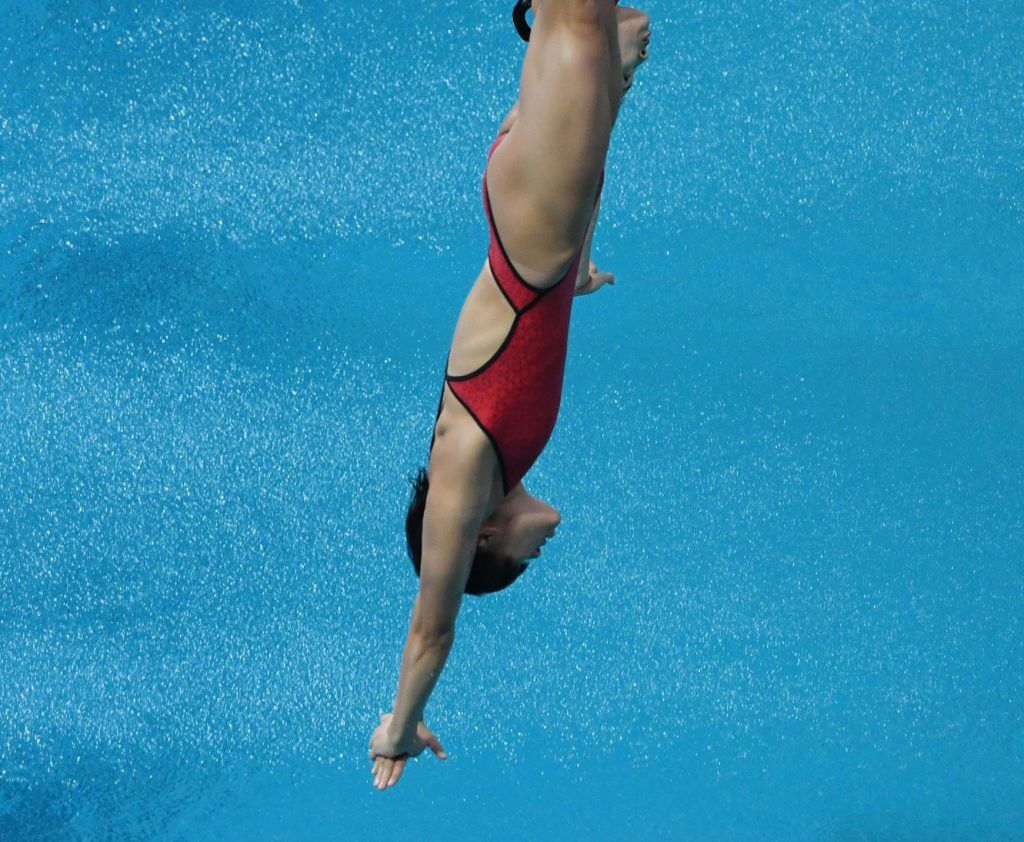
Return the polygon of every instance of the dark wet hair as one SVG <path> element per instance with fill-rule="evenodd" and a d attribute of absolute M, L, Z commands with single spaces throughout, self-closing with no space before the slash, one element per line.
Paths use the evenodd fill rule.
<path fill-rule="evenodd" d="M 478 548 L 474 558 L 464 593 L 478 596 L 502 590 L 512 584 L 528 567 L 528 562 L 517 567 L 513 560 L 490 551 Z M 421 467 L 416 474 L 408 478 L 412 491 L 405 522 L 408 552 L 417 576 L 419 577 L 422 553 L 422 533 L 424 513 L 429 487 L 428 471 Z"/>

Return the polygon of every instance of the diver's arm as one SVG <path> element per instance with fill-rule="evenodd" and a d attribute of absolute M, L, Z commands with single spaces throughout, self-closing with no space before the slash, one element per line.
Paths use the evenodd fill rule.
<path fill-rule="evenodd" d="M 422 594 L 415 599 L 408 635 L 403 653 L 397 692 L 392 707 L 392 718 L 389 732 L 397 744 L 402 744 L 414 734 L 418 723 L 422 720 L 426 703 L 446 662 L 454 641 L 454 622 L 446 631 L 439 633 L 428 632 L 422 625 Z"/>
<path fill-rule="evenodd" d="M 600 199 L 599 198 L 587 233 L 587 237 L 582 251 L 577 275 L 574 293 L 575 296 L 591 294 L 606 284 L 615 284 L 615 278 L 613 273 L 601 272 L 590 258 L 593 234 L 599 209 Z"/>
<path fill-rule="evenodd" d="M 589 279 L 589 271 L 592 242 L 600 207 L 600 195 L 595 204 L 594 210 L 585 236 L 585 239 L 580 258 L 575 286 L 576 294 L 587 294 L 580 291 L 587 286 Z"/>
<path fill-rule="evenodd" d="M 491 487 L 487 465 L 476 442 L 458 442 L 453 430 L 446 435 L 437 437 L 431 458 L 431 483 L 424 512 L 419 592 L 414 602 L 389 729 L 393 737 L 400 742 L 414 734 L 429 697 L 444 666 L 454 641 L 456 619 L 477 546 L 480 525 L 485 517 L 486 496 L 479 489 Z"/>

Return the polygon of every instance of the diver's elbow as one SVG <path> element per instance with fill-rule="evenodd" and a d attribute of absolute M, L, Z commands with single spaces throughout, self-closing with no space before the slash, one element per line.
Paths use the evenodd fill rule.
<path fill-rule="evenodd" d="M 416 629 L 412 630 L 411 637 L 416 649 L 420 651 L 449 651 L 453 645 L 455 634 L 455 625 L 450 625 Z"/>

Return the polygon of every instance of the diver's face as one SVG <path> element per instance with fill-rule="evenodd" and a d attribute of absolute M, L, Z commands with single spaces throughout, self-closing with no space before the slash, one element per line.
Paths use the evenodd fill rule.
<path fill-rule="evenodd" d="M 478 546 L 510 559 L 515 563 L 528 562 L 541 554 L 541 548 L 554 534 L 560 522 L 560 515 L 554 508 L 522 490 L 521 494 L 512 492 L 504 499 L 496 511 L 483 522 L 478 539 Z"/>
<path fill-rule="evenodd" d="M 619 41 L 625 88 L 631 86 L 635 71 L 649 56 L 648 47 L 651 34 L 651 24 L 650 17 L 640 10 L 620 5 L 616 7 L 618 22 Z"/>

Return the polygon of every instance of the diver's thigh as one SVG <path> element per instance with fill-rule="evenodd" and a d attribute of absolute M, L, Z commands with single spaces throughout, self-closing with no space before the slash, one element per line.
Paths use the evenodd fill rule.
<path fill-rule="evenodd" d="M 611 103 L 609 95 L 610 55 L 606 33 L 600 26 L 579 24 L 544 27 L 548 20 L 539 13 L 523 65 L 518 116 L 507 137 L 495 151 L 489 164 L 488 187 L 493 203 L 505 206 L 512 225 L 517 217 L 533 220 L 537 228 L 565 238 L 565 244 L 576 245 L 586 230 L 608 148 L 612 122 Z"/>

